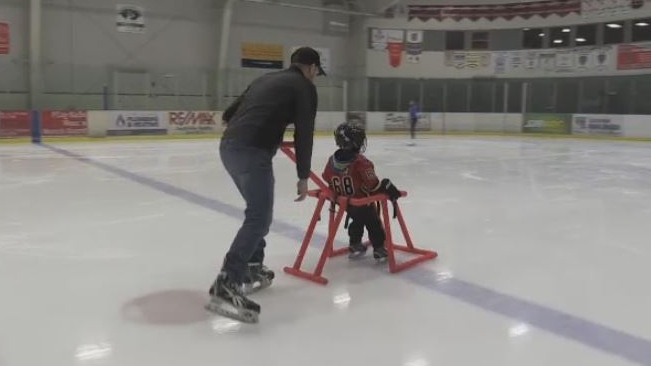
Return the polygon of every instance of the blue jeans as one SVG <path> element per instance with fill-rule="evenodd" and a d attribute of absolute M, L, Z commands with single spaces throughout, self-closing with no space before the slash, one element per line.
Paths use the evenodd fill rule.
<path fill-rule="evenodd" d="M 266 245 L 265 237 L 268 233 L 272 221 L 273 211 L 275 178 L 273 173 L 272 160 L 275 153 L 267 150 L 246 146 L 234 140 L 222 140 L 220 144 L 220 156 L 223 164 L 246 203 L 245 216 L 244 222 L 236 235 L 224 260 L 222 270 L 226 272 L 231 279 L 238 283 L 242 283 L 247 273 L 249 263 L 262 263 L 264 259 L 264 252 Z"/>

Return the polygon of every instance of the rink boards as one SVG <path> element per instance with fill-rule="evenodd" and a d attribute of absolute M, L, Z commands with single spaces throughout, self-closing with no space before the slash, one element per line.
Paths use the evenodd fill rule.
<path fill-rule="evenodd" d="M 181 110 L 175 111 L 123 111 L 117 110 L 85 111 L 70 110 L 66 111 L 0 111 L 0 139 L 42 137 L 95 137 L 118 136 L 188 136 L 219 135 L 224 129 L 220 111 Z M 651 116 L 645 115 L 556 114 L 552 113 L 534 114 L 508 113 L 421 113 L 417 125 L 418 133 L 444 134 L 449 133 L 475 133 L 520 134 L 558 136 L 579 136 L 645 139 L 651 138 Z M 341 121 L 352 120 L 364 124 L 370 133 L 403 133 L 409 130 L 410 120 L 407 112 L 318 112 L 316 122 L 316 131 L 330 133 Z"/>

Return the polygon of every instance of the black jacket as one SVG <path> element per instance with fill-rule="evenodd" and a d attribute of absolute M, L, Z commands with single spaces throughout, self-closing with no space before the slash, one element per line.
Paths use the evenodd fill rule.
<path fill-rule="evenodd" d="M 242 95 L 224 111 L 222 118 L 228 124 L 223 135 L 223 139 L 234 139 L 242 142 L 249 146 L 275 151 L 279 148 L 288 124 L 295 124 L 294 141 L 297 160 L 297 171 L 299 179 L 307 179 L 310 175 L 315 121 L 318 99 L 315 85 L 304 77 L 300 69 L 293 66 L 284 70 L 266 74 L 253 81 Z"/>

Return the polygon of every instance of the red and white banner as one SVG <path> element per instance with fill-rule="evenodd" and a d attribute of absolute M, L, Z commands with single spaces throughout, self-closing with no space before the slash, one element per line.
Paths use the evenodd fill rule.
<path fill-rule="evenodd" d="M 0 137 L 27 137 L 31 136 L 31 112 L 27 111 L 0 111 Z"/>
<path fill-rule="evenodd" d="M 88 115 L 86 111 L 45 111 L 41 114 L 42 130 L 43 136 L 85 136 L 88 132 Z"/>
<path fill-rule="evenodd" d="M 617 69 L 620 70 L 646 69 L 651 68 L 651 43 L 639 43 L 637 44 L 626 44 L 618 45 L 617 56 Z"/>
<path fill-rule="evenodd" d="M 8 55 L 10 51 L 10 27 L 8 23 L 4 22 L 0 22 L 0 54 L 3 55 Z"/>
<path fill-rule="evenodd" d="M 444 19 L 452 19 L 456 21 L 465 20 L 476 21 L 483 18 L 491 21 L 500 18 L 508 20 L 518 17 L 528 19 L 534 16 L 538 16 L 545 18 L 551 15 L 564 16 L 574 13 L 578 14 L 581 10 L 581 0 L 545 0 L 547 1 L 518 2 L 499 4 L 473 5 L 408 5 L 408 19 L 411 20 L 415 18 L 425 21 L 432 19 L 440 21 Z"/>
<path fill-rule="evenodd" d="M 216 133 L 221 125 L 221 113 L 212 111 L 173 111 L 168 112 L 169 126 L 168 130 L 170 134 L 205 134 Z"/>
<path fill-rule="evenodd" d="M 645 0 L 582 0 L 581 9 L 581 15 L 585 17 L 610 17 L 626 15 L 644 6 Z"/>
<path fill-rule="evenodd" d="M 402 59 L 402 55 L 404 47 L 404 37 L 405 33 L 404 30 L 387 30 L 387 48 L 389 56 L 389 62 L 391 66 L 395 68 L 400 66 Z"/>

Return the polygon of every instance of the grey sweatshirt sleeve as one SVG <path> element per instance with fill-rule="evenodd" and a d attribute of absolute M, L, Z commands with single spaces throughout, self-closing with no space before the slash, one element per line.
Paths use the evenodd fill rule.
<path fill-rule="evenodd" d="M 294 136 L 294 143 L 297 160 L 297 173 L 299 179 L 306 179 L 310 176 L 313 147 L 313 142 L 316 114 L 318 102 L 316 88 L 313 84 L 309 84 L 297 89 L 297 94 L 295 108 L 295 116 L 294 123 L 295 127 Z"/>

